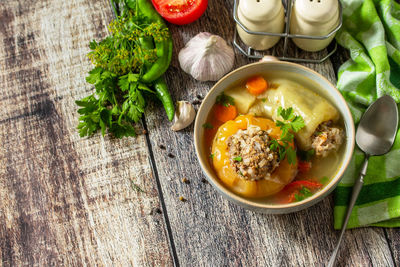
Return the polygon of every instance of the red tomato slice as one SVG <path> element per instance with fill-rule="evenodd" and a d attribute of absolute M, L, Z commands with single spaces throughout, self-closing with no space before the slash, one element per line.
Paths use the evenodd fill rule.
<path fill-rule="evenodd" d="M 208 4 L 208 0 L 152 0 L 153 5 L 159 14 L 166 20 L 174 24 L 182 25 L 190 23 L 196 20 L 204 13 L 206 9 Z"/>

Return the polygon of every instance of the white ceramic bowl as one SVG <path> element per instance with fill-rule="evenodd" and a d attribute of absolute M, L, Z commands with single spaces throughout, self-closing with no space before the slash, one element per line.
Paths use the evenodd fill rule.
<path fill-rule="evenodd" d="M 294 212 L 308 207 L 318 202 L 332 192 L 340 180 L 351 159 L 354 148 L 355 140 L 355 132 L 354 123 L 349 109 L 344 99 L 338 90 L 325 78 L 316 72 L 301 65 L 282 61 L 265 61 L 247 65 L 237 69 L 228 74 L 215 84 L 204 99 L 197 114 L 194 130 L 195 149 L 200 165 L 210 184 L 227 199 L 245 208 L 263 213 L 280 214 Z M 255 74 L 262 73 L 267 73 L 270 71 L 281 72 L 291 76 L 296 76 L 306 80 L 310 79 L 313 83 L 317 85 L 313 90 L 330 101 L 337 109 L 340 113 L 344 123 L 346 135 L 346 139 L 343 156 L 338 165 L 336 173 L 329 183 L 324 188 L 305 200 L 298 202 L 286 204 L 272 204 L 254 199 L 243 197 L 234 193 L 224 186 L 215 173 L 208 159 L 208 153 L 203 145 L 204 139 L 204 129 L 202 126 L 206 121 L 210 111 L 215 102 L 217 96 L 234 83 L 239 80 L 243 80 Z"/>

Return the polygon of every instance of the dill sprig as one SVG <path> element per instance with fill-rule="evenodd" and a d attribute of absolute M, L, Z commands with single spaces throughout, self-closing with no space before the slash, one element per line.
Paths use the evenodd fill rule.
<path fill-rule="evenodd" d="M 144 64 L 148 63 L 150 64 L 155 62 L 157 58 L 156 49 L 144 49 L 139 44 L 139 39 L 145 37 L 149 37 L 153 38 L 155 42 L 159 42 L 168 39 L 170 36 L 168 29 L 159 22 L 154 22 L 149 24 L 140 19 L 140 16 L 133 16 L 133 12 L 127 12 L 124 17 L 121 16 L 111 22 L 108 27 L 112 35 L 104 39 L 98 43 L 95 41 L 90 42 L 90 48 L 92 51 L 88 53 L 88 57 L 94 66 L 102 68 L 116 74 L 123 75 L 132 72 L 137 72 L 141 70 Z"/>

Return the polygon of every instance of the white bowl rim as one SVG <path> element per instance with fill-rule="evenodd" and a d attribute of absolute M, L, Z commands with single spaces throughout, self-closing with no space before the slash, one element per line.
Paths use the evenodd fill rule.
<path fill-rule="evenodd" d="M 323 196 L 333 190 L 341 179 L 351 160 L 355 144 L 355 128 L 353 118 L 349 108 L 344 98 L 338 89 L 329 81 L 323 76 L 317 72 L 307 67 L 295 63 L 284 61 L 264 61 L 247 64 L 232 71 L 227 74 L 217 82 L 212 87 L 204 98 L 200 107 L 197 113 L 194 129 L 194 139 L 196 154 L 202 170 L 209 182 L 229 200 L 254 208 L 270 210 L 283 210 L 288 209 L 288 211 L 296 207 L 305 206 L 311 202 L 317 202 L 322 199 Z M 302 69 L 307 72 L 309 72 L 325 81 L 325 83 L 329 85 L 329 89 L 325 88 L 323 89 L 328 91 L 331 90 L 338 96 L 340 100 L 344 105 L 341 105 L 340 111 L 347 116 L 348 120 L 344 123 L 349 126 L 346 130 L 347 136 L 347 142 L 350 142 L 351 149 L 350 150 L 351 153 L 345 154 L 340 167 L 332 180 L 317 193 L 301 201 L 287 204 L 270 204 L 255 202 L 248 198 L 238 195 L 224 186 L 219 184 L 213 180 L 218 179 L 215 173 L 210 173 L 205 166 L 207 164 L 204 159 L 200 154 L 200 130 L 202 126 L 199 125 L 198 114 L 209 111 L 205 110 L 205 103 L 212 91 L 230 76 L 237 72 L 255 65 L 263 65 L 266 64 L 287 65 L 293 67 Z M 316 81 L 308 77 L 306 77 L 314 81 L 315 83 Z"/>

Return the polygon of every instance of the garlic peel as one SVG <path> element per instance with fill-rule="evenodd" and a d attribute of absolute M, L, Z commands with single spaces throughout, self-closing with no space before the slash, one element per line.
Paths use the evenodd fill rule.
<path fill-rule="evenodd" d="M 192 104 L 186 101 L 178 101 L 177 104 L 176 110 L 171 128 L 174 131 L 178 131 L 183 129 L 190 125 L 193 121 L 195 117 L 196 113 L 194 108 L 193 108 Z"/>
<path fill-rule="evenodd" d="M 181 68 L 187 73 L 193 76 L 196 80 L 203 81 L 218 81 L 221 77 L 232 69 L 234 62 L 234 50 L 228 45 L 224 39 L 217 35 L 206 32 L 203 32 L 198 34 L 190 40 L 180 52 L 178 57 Z"/>

